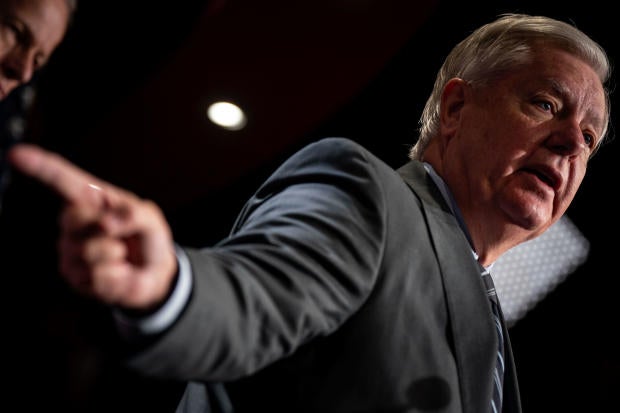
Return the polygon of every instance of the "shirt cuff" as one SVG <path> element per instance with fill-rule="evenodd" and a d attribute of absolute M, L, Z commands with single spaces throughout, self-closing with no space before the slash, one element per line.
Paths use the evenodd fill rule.
<path fill-rule="evenodd" d="M 185 307 L 189 299 L 193 285 L 191 267 L 187 256 L 183 249 L 175 244 L 175 252 L 178 264 L 178 276 L 174 288 L 168 299 L 156 312 L 143 317 L 133 317 L 129 316 L 118 309 L 114 311 L 114 317 L 122 335 L 129 337 L 153 335 L 162 332 L 174 323 L 178 318 Z"/>

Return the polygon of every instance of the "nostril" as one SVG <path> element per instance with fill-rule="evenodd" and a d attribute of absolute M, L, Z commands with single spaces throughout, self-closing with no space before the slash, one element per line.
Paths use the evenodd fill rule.
<path fill-rule="evenodd" d="M 21 76 L 19 66 L 13 62 L 4 62 L 6 63 L 1 66 L 0 72 L 3 76 L 9 79 L 16 80 L 21 80 Z"/>
<path fill-rule="evenodd" d="M 27 83 L 31 78 L 31 71 L 25 70 L 20 66 L 6 66 L 2 71 L 2 75 L 6 78 L 11 80 L 16 81 L 20 84 Z"/>

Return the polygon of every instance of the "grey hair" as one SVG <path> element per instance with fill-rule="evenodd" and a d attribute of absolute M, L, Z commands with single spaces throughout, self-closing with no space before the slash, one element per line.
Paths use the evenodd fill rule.
<path fill-rule="evenodd" d="M 409 152 L 409 158 L 421 160 L 424 152 L 431 139 L 438 135 L 440 123 L 439 117 L 441 96 L 446 83 L 453 78 L 460 78 L 471 83 L 484 83 L 510 70 L 520 67 L 527 62 L 538 42 L 543 41 L 544 43 L 568 52 L 587 62 L 597 74 L 604 87 L 606 104 L 605 125 L 600 143 L 606 135 L 610 121 L 610 93 L 607 84 L 611 76 L 611 64 L 605 50 L 591 38 L 571 24 L 544 16 L 533 16 L 513 13 L 500 15 L 498 19 L 479 28 L 454 47 L 445 60 L 438 73 L 431 93 L 423 110 L 419 123 L 419 139 Z"/>

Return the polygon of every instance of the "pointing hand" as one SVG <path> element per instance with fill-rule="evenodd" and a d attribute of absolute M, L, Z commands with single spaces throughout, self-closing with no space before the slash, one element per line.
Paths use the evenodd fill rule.
<path fill-rule="evenodd" d="M 16 169 L 50 187 L 65 200 L 59 223 L 60 227 L 59 252 L 60 272 L 70 285 L 80 292 L 94 297 L 108 304 L 128 309 L 148 311 L 165 300 L 176 276 L 177 264 L 171 231 L 160 208 L 150 201 L 142 199 L 132 193 L 99 179 L 71 163 L 59 155 L 31 144 L 19 144 L 14 146 L 8 154 L 9 160 Z"/>

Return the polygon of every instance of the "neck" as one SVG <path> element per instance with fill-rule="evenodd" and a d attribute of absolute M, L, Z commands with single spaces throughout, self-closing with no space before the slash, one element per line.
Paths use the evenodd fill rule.
<path fill-rule="evenodd" d="M 450 175 L 446 174 L 441 156 L 435 156 L 437 147 L 429 146 L 429 150 L 425 153 L 424 162 L 430 166 L 429 172 L 440 189 L 467 237 L 473 250 L 477 254 L 479 262 L 485 267 L 490 265 L 509 249 L 526 240 L 531 234 L 520 227 L 512 223 L 504 216 L 496 216 L 498 211 L 491 206 L 487 207 L 481 207 L 481 200 L 468 195 L 467 185 L 449 182 Z"/>

